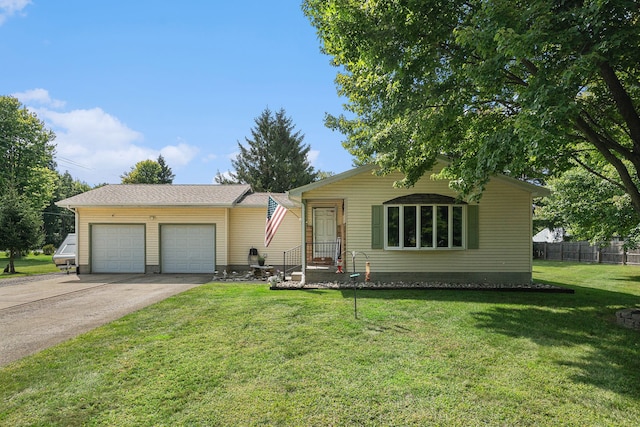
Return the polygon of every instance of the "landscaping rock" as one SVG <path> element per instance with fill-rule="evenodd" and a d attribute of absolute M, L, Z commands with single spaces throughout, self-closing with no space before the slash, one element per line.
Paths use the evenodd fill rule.
<path fill-rule="evenodd" d="M 638 330 L 640 331 L 640 309 L 636 308 L 627 308 L 616 312 L 617 323 L 622 326 L 628 328 Z"/>
<path fill-rule="evenodd" d="M 553 285 L 537 283 L 525 284 L 504 284 L 482 283 L 460 283 L 424 282 L 355 282 L 357 289 L 378 290 L 405 289 L 451 290 L 470 290 L 503 291 L 543 292 L 564 293 L 574 293 L 574 290 Z M 354 284 L 337 281 L 331 282 L 321 282 L 301 284 L 301 282 L 287 281 L 272 285 L 271 289 L 353 289 Z"/>

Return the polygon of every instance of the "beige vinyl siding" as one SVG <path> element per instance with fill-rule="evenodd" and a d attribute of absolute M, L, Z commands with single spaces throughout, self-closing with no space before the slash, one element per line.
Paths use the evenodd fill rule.
<path fill-rule="evenodd" d="M 257 248 L 260 254 L 268 254 L 267 263 L 274 265 L 281 265 L 283 261 L 283 252 L 293 248 L 301 244 L 300 209 L 289 209 L 268 248 L 264 247 L 264 238 L 266 215 L 266 207 L 255 208 L 240 207 L 230 210 L 229 217 L 229 265 L 246 265 L 249 249 L 253 247 Z"/>
<path fill-rule="evenodd" d="M 89 232 L 90 224 L 108 224 L 112 223 L 129 224 L 146 224 L 146 266 L 158 266 L 160 261 L 160 243 L 159 234 L 160 224 L 216 224 L 216 265 L 227 265 L 227 227 L 225 219 L 226 208 L 172 207 L 140 208 L 110 207 L 108 208 L 78 208 L 78 228 L 77 232 L 79 260 L 80 265 L 89 265 Z"/>
<path fill-rule="evenodd" d="M 445 249 L 439 250 L 393 250 L 371 249 L 371 207 L 400 196 L 418 193 L 433 193 L 456 197 L 456 193 L 449 189 L 447 181 L 430 179 L 428 175 L 411 188 L 393 188 L 393 182 L 402 178 L 400 174 L 378 177 L 367 172 L 304 193 L 303 197 L 311 205 L 326 199 L 345 198 L 346 251 L 364 251 L 368 256 L 373 271 L 396 272 L 531 272 L 531 194 L 496 178 L 489 183 L 479 205 L 480 248 L 476 250 Z M 362 256 L 358 262 L 365 263 Z"/>

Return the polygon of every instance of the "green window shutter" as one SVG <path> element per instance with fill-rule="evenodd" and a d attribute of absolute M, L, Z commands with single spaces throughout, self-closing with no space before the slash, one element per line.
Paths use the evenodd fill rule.
<path fill-rule="evenodd" d="M 384 207 L 381 205 L 376 205 L 371 207 L 371 249 L 384 249 Z"/>
<path fill-rule="evenodd" d="M 479 249 L 479 205 L 467 205 L 467 249 Z"/>

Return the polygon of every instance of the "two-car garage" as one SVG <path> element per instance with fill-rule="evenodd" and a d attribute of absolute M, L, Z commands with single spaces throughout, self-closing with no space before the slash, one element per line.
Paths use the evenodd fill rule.
<path fill-rule="evenodd" d="M 230 222 L 233 216 L 232 211 L 252 212 L 260 210 L 259 217 L 263 218 L 268 194 L 254 197 L 249 184 L 218 185 L 163 184 L 108 184 L 57 202 L 58 206 L 71 210 L 75 213 L 77 245 L 76 262 L 81 273 L 184 273 L 213 274 L 217 268 L 222 271 L 239 262 L 230 263 L 235 255 L 230 252 Z M 253 227 L 241 235 L 243 239 L 250 239 L 253 246 L 255 234 Z M 250 209 L 234 209 L 239 206 Z M 244 242 L 241 252 L 245 253 Z"/>
<path fill-rule="evenodd" d="M 213 273 L 215 269 L 215 224 L 167 224 L 160 226 L 159 241 L 160 261 L 159 272 L 164 273 Z M 146 236 L 147 230 L 145 224 L 92 224 L 91 229 L 91 271 L 95 273 L 144 273 L 146 269 Z"/>

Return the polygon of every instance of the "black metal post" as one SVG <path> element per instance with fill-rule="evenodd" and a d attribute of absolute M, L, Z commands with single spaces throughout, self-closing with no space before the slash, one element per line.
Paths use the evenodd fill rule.
<path fill-rule="evenodd" d="M 358 272 L 350 275 L 351 280 L 352 280 L 354 295 L 354 315 L 355 319 L 358 319 L 357 310 L 357 291 L 356 280 L 359 276 Z"/>

